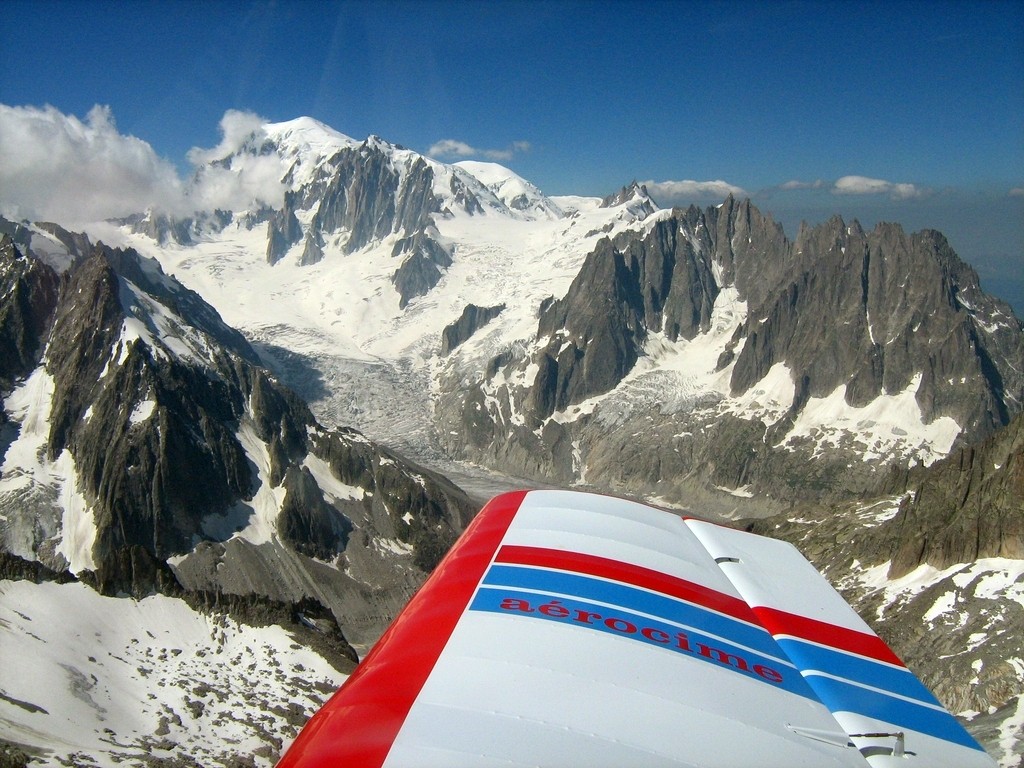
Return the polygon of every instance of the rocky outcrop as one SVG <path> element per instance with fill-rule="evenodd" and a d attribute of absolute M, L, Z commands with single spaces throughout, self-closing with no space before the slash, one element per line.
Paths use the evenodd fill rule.
<path fill-rule="evenodd" d="M 66 571 L 56 571 L 47 567 L 38 561 L 27 560 L 11 553 L 0 551 L 0 580 L 27 580 L 36 583 L 50 582 L 69 583 L 77 581 L 76 577 Z"/>
<path fill-rule="evenodd" d="M 1024 560 L 1024 415 L 1017 415 L 1009 425 L 978 445 L 965 447 L 927 468 L 894 471 L 882 490 L 891 493 L 905 493 L 898 515 L 880 527 L 879 534 L 890 543 L 890 578 L 898 578 L 926 563 L 940 570 L 957 563 L 973 562 L 981 558 L 996 557 Z"/>
<path fill-rule="evenodd" d="M 233 376 L 235 367 L 228 352 L 220 352 L 224 372 L 170 355 L 138 338 L 124 336 L 126 321 L 146 323 L 152 318 L 133 302 L 143 297 L 128 290 L 125 276 L 117 272 L 111 258 L 139 264 L 138 257 L 101 248 L 71 276 L 62 296 L 75 298 L 59 303 L 45 365 L 55 384 L 47 453 L 54 460 L 66 449 L 76 460 L 83 492 L 93 505 L 97 534 L 94 556 L 101 561 L 137 545 L 159 561 L 189 550 L 205 516 L 251 494 L 252 475 L 246 457 L 232 429 L 244 412 L 245 396 Z"/>
<path fill-rule="evenodd" d="M 426 294 L 440 281 L 442 274 L 441 270 L 452 265 L 452 260 L 448 250 L 435 239 L 436 231 L 431 225 L 397 241 L 391 254 L 396 257 L 403 257 L 403 261 L 391 278 L 400 297 L 399 308 L 405 308 L 413 298 Z"/>
<path fill-rule="evenodd" d="M 225 323 L 218 312 L 199 295 L 164 273 L 156 261 L 142 257 L 132 249 L 115 249 L 101 245 L 96 248 L 122 281 L 126 281 L 144 294 L 142 304 L 145 304 L 145 296 L 151 297 L 184 321 L 186 325 L 211 338 L 217 346 L 253 364 L 259 364 L 259 356 L 241 333 Z M 136 303 L 130 306 L 140 306 Z M 160 329 L 154 328 L 154 333 Z"/>
<path fill-rule="evenodd" d="M 289 465 L 282 483 L 286 494 L 277 522 L 277 528 L 282 538 L 294 547 L 297 552 L 326 561 L 331 561 L 344 551 L 354 525 L 337 506 L 330 505 L 324 498 L 323 493 L 313 476 L 307 468 Z"/>
<path fill-rule="evenodd" d="M 538 425 L 555 411 L 613 388 L 635 364 L 647 330 L 643 323 L 643 298 L 621 252 L 605 238 L 587 258 L 565 297 L 551 303 L 543 310 L 538 325 L 537 338 L 549 340 L 536 357 L 538 369 L 528 405 L 530 422 Z"/>
<path fill-rule="evenodd" d="M 499 315 L 505 308 L 505 304 L 489 307 L 480 307 L 474 304 L 467 304 L 458 320 L 445 327 L 442 332 L 441 355 L 445 356 L 449 354 L 457 347 L 466 341 L 481 328 Z"/>
<path fill-rule="evenodd" d="M 15 379 L 27 375 L 36 365 L 42 352 L 42 341 L 45 337 L 57 299 L 59 280 L 57 273 L 41 261 L 23 255 L 9 235 L 2 235 L 0 239 L 0 296 L 4 297 L 0 303 L 0 388 L 9 388 Z"/>
<path fill-rule="evenodd" d="M 437 284 L 444 269 L 451 265 L 451 254 L 438 240 L 431 215 L 443 212 L 433 190 L 434 172 L 426 160 L 371 136 L 361 144 L 340 149 L 315 171 L 310 182 L 286 192 L 282 209 L 272 214 L 268 222 L 267 261 L 272 264 L 279 262 L 294 245 L 304 243 L 298 262 L 301 267 L 322 261 L 327 240 L 340 244 L 341 252 L 349 254 L 392 236 L 398 236 L 392 249 L 392 256 L 403 259 L 391 278 L 403 308 L 414 298 L 426 293 Z M 479 200 L 456 175 L 451 182 L 455 201 L 471 213 L 482 211 Z M 311 211 L 308 226 L 303 227 L 296 215 L 298 211 Z"/>
<path fill-rule="evenodd" d="M 621 251 L 631 277 L 643 299 L 643 324 L 649 331 L 663 333 L 671 342 L 681 338 L 689 339 L 708 330 L 712 310 L 720 288 L 715 279 L 710 251 L 699 242 L 695 244 L 674 218 L 654 223 L 642 238 L 629 234 L 620 235 L 615 241 L 616 249 Z"/>
<path fill-rule="evenodd" d="M 285 255 L 291 246 L 301 241 L 303 237 L 303 232 L 300 224 L 295 214 L 297 207 L 297 193 L 293 191 L 285 192 L 283 207 L 270 215 L 267 224 L 267 245 L 266 258 L 268 263 L 275 264 Z"/>
<path fill-rule="evenodd" d="M 348 234 L 343 246 L 343 252 L 351 253 L 374 241 L 399 232 L 414 234 L 429 225 L 429 215 L 438 209 L 432 192 L 433 172 L 422 158 L 418 158 L 401 171 L 395 167 L 390 146 L 372 136 L 358 147 L 342 150 L 333 158 L 334 174 L 324 191 L 310 225 L 311 230 L 318 233 L 342 232 Z"/>
<path fill-rule="evenodd" d="M 9 236 L 14 244 L 23 252 L 27 250 L 32 238 L 32 231 L 23 223 L 12 221 L 0 215 L 0 235 L 5 235 Z"/>
<path fill-rule="evenodd" d="M 154 211 L 149 211 L 143 214 L 138 214 L 117 220 L 117 223 L 128 226 L 133 233 L 147 236 L 161 245 L 171 243 L 182 245 L 193 244 L 192 231 L 194 223 L 191 218 L 180 219 Z"/>
<path fill-rule="evenodd" d="M 701 210 L 693 206 L 681 214 L 683 225 L 694 243 L 709 252 L 711 262 L 717 266 L 719 276 L 715 279 L 720 287 L 734 285 L 740 297 L 751 307 L 759 305 L 782 284 L 789 281 L 794 269 L 795 249 L 785 236 L 782 226 L 752 204 L 749 199 L 739 200 L 730 195 L 721 205 Z"/>
<path fill-rule="evenodd" d="M 452 202 L 459 208 L 471 215 L 482 214 L 484 210 L 477 196 L 461 178 L 457 174 L 453 174 L 450 181 L 449 186 L 452 197 Z M 452 215 L 452 211 L 446 207 L 441 210 L 441 214 Z"/>
<path fill-rule="evenodd" d="M 555 411 L 615 388 L 635 364 L 648 333 L 662 333 L 669 339 L 690 338 L 707 329 L 718 290 L 708 252 L 698 250 L 681 231 L 676 218 L 656 222 L 640 237 L 633 233 L 622 234 L 613 241 L 603 239 L 587 258 L 565 297 L 551 303 L 542 310 L 537 335 L 550 340 L 537 357 L 538 372 L 529 402 L 530 416 L 537 425 Z"/>
<path fill-rule="evenodd" d="M 751 304 L 746 322 L 737 331 L 732 344 L 743 343 L 732 372 L 732 394 L 744 393 L 761 380 L 776 363 L 786 363 L 799 392 L 793 411 L 799 411 L 809 397 L 823 398 L 843 386 L 847 403 L 858 408 L 884 394 L 894 394 L 912 387 L 926 423 L 947 415 L 961 425 L 963 439 L 976 440 L 1008 422 L 1008 405 L 1024 401 L 1024 380 L 1019 363 L 1024 362 L 1020 324 L 1006 305 L 982 294 L 976 273 L 958 258 L 941 234 L 930 230 L 909 236 L 896 224 L 880 224 L 870 233 L 837 217 L 817 228 L 802 230 L 794 246 L 791 269 L 759 303 Z"/>
<path fill-rule="evenodd" d="M 37 222 L 36 225 L 39 229 L 52 235 L 64 246 L 71 261 L 83 259 L 91 253 L 93 246 L 86 234 L 70 232 L 59 225 L 51 222 Z"/>
<path fill-rule="evenodd" d="M 635 180 L 630 184 L 623 187 L 617 192 L 602 199 L 601 208 L 611 208 L 621 206 L 629 203 L 633 204 L 642 217 L 657 210 L 657 206 L 651 198 L 645 185 L 640 184 Z"/>
<path fill-rule="evenodd" d="M 313 232 L 308 232 L 304 238 L 303 251 L 298 262 L 300 266 L 308 266 L 319 262 L 324 258 L 322 238 L 317 234 Z"/>
<path fill-rule="evenodd" d="M 358 654 L 349 643 L 337 621 L 330 611 L 316 600 L 305 598 L 289 603 L 273 600 L 261 595 L 238 595 L 215 592 L 183 592 L 181 598 L 195 610 L 214 615 L 225 615 L 242 624 L 259 627 L 277 625 L 286 628 L 293 638 L 325 658 L 341 673 L 349 674 L 358 662 Z"/>

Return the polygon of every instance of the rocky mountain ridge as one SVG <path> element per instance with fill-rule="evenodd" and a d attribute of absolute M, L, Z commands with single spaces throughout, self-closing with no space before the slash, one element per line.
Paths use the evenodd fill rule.
<path fill-rule="evenodd" d="M 729 199 L 720 208 L 677 210 L 596 244 L 563 298 L 547 300 L 540 308 L 535 337 L 513 358 L 495 359 L 481 368 L 489 373 L 442 394 L 438 408 L 448 450 L 475 461 L 512 464 L 513 470 L 563 483 L 604 476 L 620 488 L 672 498 L 671 479 L 692 476 L 703 465 L 712 469 L 705 483 L 728 488 L 752 487 L 783 499 L 811 492 L 826 496 L 862 492 L 878 482 L 877 470 L 893 459 L 927 461 L 944 454 L 955 442 L 979 440 L 1007 423 L 1024 401 L 1024 336 L 1021 324 L 1007 305 L 982 293 L 977 276 L 935 231 L 907 235 L 898 225 L 880 224 L 870 233 L 837 217 L 815 228 L 805 227 L 792 244 L 773 221 L 748 203 Z M 639 414 L 605 413 L 643 361 L 669 346 L 708 346 L 718 310 L 718 327 L 717 358 L 701 373 L 715 381 L 674 409 L 666 404 L 688 388 L 687 375 L 646 374 L 665 391 Z M 930 448 L 902 439 L 908 428 L 895 422 L 874 446 L 855 428 L 839 431 L 815 416 L 825 411 L 847 412 L 862 422 L 882 421 L 887 400 L 896 408 L 918 410 L 917 424 Z M 630 447 L 640 423 L 653 420 L 656 432 L 645 431 L 647 447 Z M 732 438 L 723 445 L 715 424 L 730 418 Z M 813 458 L 820 476 L 808 482 L 806 463 Z"/>
<path fill-rule="evenodd" d="M 345 616 L 340 606 L 380 592 L 385 604 L 399 605 L 447 548 L 473 509 L 468 499 L 451 484 L 409 464 L 350 430 L 324 430 L 301 401 L 259 366 L 253 348 L 208 305 L 136 252 L 97 245 L 62 276 L 4 239 L 5 278 L 16 287 L 5 294 L 3 340 L 7 346 L 22 342 L 26 325 L 49 331 L 28 346 L 38 357 L 3 371 L 15 388 L 4 404 L 8 418 L 0 494 L 6 519 L 3 529 L 5 550 L 60 570 L 89 571 L 102 592 L 142 595 L 168 589 L 175 580 L 187 589 L 266 594 L 289 602 L 312 596 Z M 248 548 L 288 562 L 300 577 L 287 581 L 269 573 L 257 578 Z M 392 559 L 408 563 L 398 579 L 358 578 L 359 569 L 397 571 Z M 38 316 L 18 312 L 27 294 L 51 297 Z M 243 583 L 229 583 L 235 569 L 249 574 Z M 211 547 L 218 552 L 213 562 L 206 564 Z"/>
<path fill-rule="evenodd" d="M 4 398 L 0 431 L 0 564 L 5 602 L 3 642 L 9 666 L 0 684 L 5 754 L 108 765 L 145 753 L 155 760 L 213 761 L 232 756 L 241 743 L 260 764 L 271 764 L 286 742 L 351 669 L 359 646 L 372 642 L 454 540 L 477 506 L 448 480 L 410 463 L 351 429 L 324 429 L 301 400 L 263 368 L 253 347 L 204 301 L 134 250 L 111 248 L 53 226 L 1 224 L 0 287 L 0 381 Z M 156 668 L 161 692 L 128 714 L 109 690 L 128 692 L 141 686 L 121 681 L 127 663 L 137 663 L 139 680 Z M 76 638 L 96 621 L 117 637 L 101 649 L 64 642 L 62 626 Z M 95 617 L 109 615 L 109 623 L 145 614 L 148 636 L 135 638 Z M 155 633 L 181 634 L 190 634 L 174 648 L 150 648 Z M 72 611 L 56 626 L 49 610 L 68 601 L 98 613 Z M 260 691 L 240 700 L 259 665 L 267 666 Z M 26 605 L 25 579 L 38 585 L 39 604 Z M 41 674 L 53 676 L 45 696 L 31 693 Z M 236 735 L 221 743 L 202 734 L 213 727 Z M 225 642 L 253 655 L 228 661 Z M 87 584 L 98 597 L 70 595 Z M 62 702 L 80 699 L 89 705 L 82 711 Z M 169 628 L 159 617 L 181 614 Z M 281 661 L 295 668 L 291 675 L 281 674 Z M 33 667 L 56 654 L 54 666 Z M 235 715 L 224 703 L 240 701 Z"/>

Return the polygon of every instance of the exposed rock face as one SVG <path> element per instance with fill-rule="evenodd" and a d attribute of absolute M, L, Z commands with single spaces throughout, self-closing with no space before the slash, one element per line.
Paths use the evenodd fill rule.
<path fill-rule="evenodd" d="M 285 194 L 283 207 L 271 215 L 267 223 L 268 242 L 266 255 L 268 263 L 273 264 L 278 262 L 287 252 L 291 246 L 301 241 L 303 236 L 302 228 L 295 214 L 297 193 L 290 191 Z"/>
<path fill-rule="evenodd" d="M 436 230 L 431 226 L 417 231 L 411 236 L 400 239 L 393 248 L 392 255 L 397 257 L 406 256 L 392 277 L 392 281 L 400 296 L 400 308 L 405 308 L 414 297 L 424 295 L 439 282 L 442 275 L 441 269 L 451 266 L 452 262 L 450 254 L 435 238 Z"/>
<path fill-rule="evenodd" d="M 119 223 L 130 225 L 132 233 L 143 234 L 162 244 L 170 243 L 185 244 L 192 244 L 191 231 L 192 221 L 188 219 L 182 220 L 173 218 L 163 214 L 149 212 L 144 214 L 138 214 L 119 220 Z"/>
<path fill-rule="evenodd" d="M 703 212 L 692 205 L 681 215 L 686 229 L 701 249 L 711 252 L 711 262 L 721 270 L 716 280 L 720 288 L 735 284 L 740 297 L 751 307 L 761 304 L 777 286 L 789 280 L 794 268 L 794 248 L 785 236 L 781 225 L 752 205 L 749 199 L 737 200 L 730 195 L 720 206 L 707 208 Z"/>
<path fill-rule="evenodd" d="M 735 361 L 731 382 L 734 394 L 746 392 L 778 362 L 785 362 L 798 385 L 800 399 L 824 397 L 844 385 L 846 402 L 861 407 L 882 394 L 900 392 L 912 386 L 926 422 L 948 415 L 960 424 L 967 438 L 977 438 L 1008 422 L 1008 406 L 1019 408 L 1024 380 L 1008 363 L 1020 357 L 1020 324 L 1006 307 L 981 293 L 977 275 L 957 257 L 943 237 L 932 230 L 908 236 L 898 225 L 880 224 L 871 234 L 836 217 L 821 227 L 803 230 L 795 243 L 794 275 L 787 275 L 776 291 L 752 307 L 733 341 L 745 342 Z M 985 325 L 994 326 L 994 332 L 985 333 Z"/>
<path fill-rule="evenodd" d="M 624 257 L 608 240 L 603 240 L 585 262 L 565 297 L 548 305 L 542 312 L 538 326 L 537 339 L 551 339 L 536 358 L 539 368 L 531 396 L 529 420 L 536 425 L 556 411 L 613 388 L 635 364 L 646 333 L 643 300 L 639 286 Z"/>
<path fill-rule="evenodd" d="M 340 152 L 335 159 L 335 174 L 325 191 L 311 226 L 319 232 L 345 231 L 349 234 L 343 250 L 350 253 L 386 236 L 398 232 L 415 233 L 429 224 L 429 215 L 436 210 L 436 202 L 432 193 L 433 173 L 424 160 L 418 157 L 403 175 L 392 164 L 391 156 L 380 141 L 371 137 L 360 147 Z"/>
<path fill-rule="evenodd" d="M 9 235 L 2 235 L 0 239 L 0 296 L 5 297 L 0 304 L 0 387 L 10 387 L 14 379 L 27 375 L 36 365 L 42 351 L 40 342 L 45 336 L 57 298 L 59 278 L 56 272 L 41 261 L 23 256 Z"/>
<path fill-rule="evenodd" d="M 103 562 L 123 549 L 139 546 L 158 560 L 188 551 L 205 515 L 225 508 L 233 499 L 249 496 L 252 479 L 246 457 L 230 426 L 243 414 L 244 402 L 238 381 L 212 379 L 210 369 L 170 355 L 138 338 L 126 338 L 123 332 L 126 319 L 144 323 L 155 336 L 159 332 L 145 303 L 152 295 L 117 272 L 112 262 L 126 260 L 138 268 L 138 258 L 101 248 L 71 275 L 63 295 L 75 299 L 62 301 L 56 312 L 45 367 L 55 383 L 47 453 L 53 461 L 66 449 L 75 457 L 83 492 L 93 504 L 97 533 L 95 556 Z M 237 377 L 229 352 L 218 363 Z M 232 351 L 238 360 L 252 351 L 243 348 Z"/>
<path fill-rule="evenodd" d="M 302 254 L 299 259 L 299 266 L 305 266 L 315 264 L 323 259 L 323 246 L 321 238 L 313 232 L 310 232 L 305 235 L 303 250 Z"/>
<path fill-rule="evenodd" d="M 615 245 L 622 253 L 631 278 L 643 300 L 642 323 L 649 331 L 662 333 L 673 342 L 681 337 L 689 339 L 708 329 L 713 306 L 719 290 L 712 272 L 712 262 L 709 251 L 692 242 L 673 219 L 656 222 L 642 239 L 620 234 Z"/>
<path fill-rule="evenodd" d="M 63 497 L 44 484 L 8 491 L 0 481 L 0 504 L 7 519 L 3 548 L 59 571 L 73 570 L 104 592 L 143 595 L 151 591 L 192 590 L 261 595 L 291 603 L 310 596 L 357 625 L 357 636 L 373 638 L 385 615 L 397 608 L 447 549 L 474 509 L 466 496 L 449 483 L 388 453 L 351 431 L 329 432 L 319 426 L 303 402 L 259 368 L 254 350 L 204 302 L 137 253 L 100 246 L 60 278 L 40 261 L 22 255 L 8 236 L 0 250 L 0 284 L 9 287 L 0 303 L 0 342 L 12 346 L 2 374 L 5 390 L 30 372 L 48 398 L 40 459 L 44 466 L 74 467 Z M 31 438 L 35 423 L 6 426 L 7 442 Z M 287 563 L 286 575 L 264 567 L 271 562 Z M 75 531 L 63 529 L 69 515 L 76 516 Z"/>
<path fill-rule="evenodd" d="M 30 229 L 21 223 L 12 221 L 0 216 L 0 234 L 9 236 L 15 245 L 19 247 L 22 251 L 26 250 L 31 240 L 32 234 Z"/>
<path fill-rule="evenodd" d="M 40 222 L 36 225 L 43 231 L 52 234 L 66 249 L 72 260 L 83 259 L 92 251 L 92 245 L 87 236 L 82 233 L 76 233 L 70 232 L 59 225 L 51 222 Z"/>
<path fill-rule="evenodd" d="M 403 309 L 410 300 L 429 291 L 441 278 L 441 270 L 451 265 L 451 254 L 437 239 L 432 214 L 445 212 L 433 191 L 434 172 L 424 158 L 406 152 L 375 137 L 371 137 L 361 144 L 340 149 L 315 170 L 310 181 L 285 192 L 283 208 L 271 214 L 268 223 L 267 261 L 272 264 L 281 260 L 295 244 L 304 243 L 298 263 L 303 266 L 317 263 L 324 258 L 324 248 L 328 241 L 340 244 L 342 253 L 351 254 L 371 244 L 395 235 L 399 236 L 393 248 L 393 256 L 403 259 L 392 278 Z M 471 212 L 482 210 L 478 199 L 457 176 L 452 176 L 451 184 L 455 201 Z M 313 211 L 305 229 L 296 214 L 300 211 Z"/>
<path fill-rule="evenodd" d="M 0 551 L 0 580 L 26 580 L 38 583 L 53 581 L 60 583 L 69 583 L 77 580 L 75 576 L 65 571 L 55 571 L 36 561 L 27 560 L 4 551 Z"/>
<path fill-rule="evenodd" d="M 996 557 L 1024 560 L 1024 416 L 1018 414 L 1009 425 L 978 445 L 965 447 L 930 467 L 894 473 L 885 489 L 891 492 L 911 491 L 904 497 L 898 515 L 880 527 L 879 534 L 891 543 L 890 578 L 898 578 L 926 563 L 940 570 L 955 564 Z"/>
<path fill-rule="evenodd" d="M 505 308 L 505 304 L 489 307 L 480 307 L 474 304 L 468 304 L 457 321 L 445 327 L 442 333 L 441 355 L 446 355 L 466 341 L 481 328 L 499 315 Z"/>
<path fill-rule="evenodd" d="M 332 560 L 345 550 L 353 526 L 350 520 L 326 502 L 319 486 L 309 470 L 291 465 L 285 473 L 283 484 L 286 494 L 277 525 L 280 535 L 300 553 L 323 560 Z"/>
<path fill-rule="evenodd" d="M 625 186 L 618 192 L 603 199 L 600 206 L 607 208 L 616 207 L 629 202 L 634 202 L 641 207 L 644 214 L 653 213 L 657 208 L 656 204 L 650 198 L 647 188 L 634 180 L 631 184 Z"/>
<path fill-rule="evenodd" d="M 483 213 L 483 208 L 477 195 L 467 186 L 465 182 L 456 175 L 453 175 L 449 185 L 452 196 L 452 200 L 454 204 L 472 215 Z M 447 214 L 452 212 L 445 207 L 441 212 Z"/>
<path fill-rule="evenodd" d="M 880 224 L 870 233 L 837 217 L 788 241 L 779 225 L 748 203 L 730 198 L 717 208 L 664 211 L 610 240 L 604 238 L 588 256 L 565 296 L 542 303 L 534 345 L 507 349 L 488 363 L 484 374 L 452 371 L 452 392 L 440 396 L 441 437 L 455 455 L 550 481 L 573 482 L 586 475 L 623 491 L 683 497 L 698 487 L 753 488 L 778 497 L 844 497 L 873 489 L 884 461 L 911 462 L 918 454 L 912 445 L 905 454 L 873 451 L 858 431 L 796 430 L 809 407 L 838 402 L 851 411 L 898 398 L 919 413 L 919 429 L 945 430 L 948 442 L 979 440 L 1007 422 L 1024 401 L 1024 327 L 1007 305 L 982 293 L 975 272 L 961 261 L 938 232 L 907 234 L 897 225 Z M 643 385 L 627 383 L 645 356 L 679 342 L 693 343 L 704 357 L 714 348 L 717 362 L 699 373 L 707 383 L 694 390 L 685 370 L 646 373 Z M 894 426 L 888 441 L 907 434 L 905 427 Z"/>

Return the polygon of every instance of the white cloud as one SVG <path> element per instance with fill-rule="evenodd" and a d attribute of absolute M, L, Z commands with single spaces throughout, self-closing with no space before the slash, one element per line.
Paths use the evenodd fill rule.
<path fill-rule="evenodd" d="M 708 198 L 723 199 L 730 195 L 737 197 L 745 197 L 749 195 L 744 189 L 721 180 L 707 181 L 681 180 L 679 181 L 665 181 L 661 182 L 649 181 L 643 182 L 651 196 L 662 205 L 670 205 L 682 202 L 688 202 L 694 199 L 704 199 Z"/>
<path fill-rule="evenodd" d="M 831 191 L 835 194 L 866 195 L 873 194 L 886 194 L 895 200 L 902 200 L 920 197 L 926 194 L 926 190 L 910 183 L 895 183 L 883 180 L 852 175 L 842 177 L 835 182 Z"/>
<path fill-rule="evenodd" d="M 276 154 L 259 154 L 258 149 L 266 135 L 264 128 L 266 120 L 254 113 L 228 109 L 219 123 L 222 135 L 222 141 L 212 149 L 192 148 L 186 156 L 198 171 L 188 193 L 193 209 L 200 210 L 222 209 L 227 210 L 241 210 L 263 204 L 280 207 L 286 186 L 281 182 L 288 169 L 284 160 Z M 239 153 L 247 144 L 257 152 L 239 154 L 234 158 L 230 168 L 209 164 Z"/>
<path fill-rule="evenodd" d="M 255 114 L 229 110 L 220 121 L 222 141 L 212 149 L 193 148 L 187 156 L 197 169 L 194 182 L 184 185 L 172 163 L 158 156 L 147 142 L 118 132 L 110 108 L 99 105 L 92 107 L 84 121 L 49 106 L 43 108 L 0 106 L 0 212 L 13 219 L 50 220 L 72 227 L 152 209 L 176 216 L 187 216 L 197 210 L 227 209 L 240 210 L 255 204 L 281 205 L 284 188 L 280 181 L 287 168 L 277 155 L 246 154 L 237 158 L 230 168 L 206 164 L 224 158 L 238 150 L 249 137 L 259 138 L 264 120 Z"/>
<path fill-rule="evenodd" d="M 515 141 L 505 149 L 484 149 L 476 148 L 464 142 L 452 139 L 444 139 L 432 145 L 427 151 L 428 155 L 441 158 L 450 157 L 464 158 L 473 157 L 484 157 L 491 160 L 507 161 L 512 159 L 515 154 L 529 152 L 532 146 L 529 141 Z"/>
<path fill-rule="evenodd" d="M 812 182 L 808 182 L 797 180 L 791 180 L 781 184 L 779 188 L 783 190 L 819 189 L 823 188 L 827 183 L 819 179 Z"/>
<path fill-rule="evenodd" d="M 68 226 L 131 213 L 151 207 L 178 211 L 182 200 L 182 185 L 172 164 L 158 156 L 149 144 L 139 139 L 118 133 L 110 109 L 99 105 L 92 107 L 84 122 L 73 116 L 67 116 L 52 107 L 13 107 L 0 104 L 0 208 L 10 217 L 59 221 Z"/>
<path fill-rule="evenodd" d="M 1020 187 L 1016 187 L 1009 190 L 1009 196 L 1014 197 L 1024 197 L 1024 188 Z"/>
<path fill-rule="evenodd" d="M 250 137 L 264 135 L 263 126 L 266 121 L 254 113 L 235 110 L 227 110 L 219 123 L 222 139 L 219 145 L 211 149 L 203 149 L 195 146 L 186 154 L 192 164 L 198 166 L 216 160 L 220 160 L 237 151 Z"/>
<path fill-rule="evenodd" d="M 478 154 L 480 152 L 466 143 L 450 139 L 446 139 L 433 144 L 428 150 L 428 154 L 443 157 L 450 156 L 467 157 Z"/>

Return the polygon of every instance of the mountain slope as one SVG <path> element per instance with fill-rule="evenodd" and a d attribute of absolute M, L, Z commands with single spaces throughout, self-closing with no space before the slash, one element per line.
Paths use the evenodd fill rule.
<path fill-rule="evenodd" d="M 942 570 L 955 563 L 968 562 L 983 558 L 1007 558 L 1024 560 L 1024 417 L 1018 414 L 1008 426 L 976 446 L 967 446 L 928 468 L 895 473 L 888 483 L 888 490 L 906 494 L 897 516 L 880 528 L 879 535 L 892 542 L 890 577 L 898 578 L 926 563 Z"/>
<path fill-rule="evenodd" d="M 165 564 L 194 580 L 204 573 L 203 588 L 262 593 L 284 600 L 310 595 L 336 606 L 347 592 L 365 593 L 370 587 L 359 582 L 356 550 L 369 550 L 365 568 L 374 573 L 377 549 L 401 548 L 411 570 L 382 591 L 395 590 L 389 601 L 397 605 L 448 546 L 470 511 L 470 504 L 452 485 L 405 464 L 352 431 L 324 431 L 302 402 L 256 365 L 256 353 L 212 308 L 137 253 L 100 246 L 64 274 L 46 340 L 38 340 L 39 365 L 18 382 L 5 401 L 8 425 L 0 493 L 5 512 L 4 541 L 6 550 L 71 572 L 92 571 L 102 591 L 142 594 L 173 579 Z M 290 559 L 297 573 L 318 572 L 287 585 L 278 577 L 248 577 L 244 586 L 224 584 L 235 551 L 243 564 L 257 556 L 244 554 L 247 548 L 268 549 Z M 211 547 L 221 550 L 218 577 L 191 563 Z M 33 257 L 20 255 L 7 240 L 10 272 L 24 272 Z M 317 589 L 311 588 L 327 565 L 334 575 Z M 42 269 L 39 282 L 51 286 L 53 275 Z M 367 583 L 381 583 L 377 576 L 367 574 Z"/>
<path fill-rule="evenodd" d="M 1009 425 L 976 445 L 966 446 L 929 467 L 893 472 L 880 487 L 881 495 L 843 508 L 799 506 L 794 512 L 750 523 L 752 529 L 794 542 L 951 710 L 966 719 L 969 729 L 1004 766 L 1019 766 L 1024 747 L 1024 634 L 1024 550 L 1021 545 L 1024 524 L 1024 416 L 1018 415 Z"/>
<path fill-rule="evenodd" d="M 931 463 L 959 443 L 982 439 L 1019 412 L 1024 395 L 1024 330 L 1008 306 L 982 293 L 976 275 L 935 231 L 907 234 L 898 225 L 880 224 L 871 232 L 837 218 L 787 239 L 780 226 L 748 202 L 729 197 L 721 206 L 662 211 L 636 182 L 602 200 L 550 199 L 509 169 L 490 163 L 444 164 L 374 136 L 355 141 L 309 118 L 259 127 L 233 151 L 210 157 L 197 173 L 257 194 L 235 211 L 202 211 L 166 231 L 188 230 L 180 244 L 150 239 L 134 226 L 101 229 L 105 238 L 147 253 L 213 303 L 329 422 L 358 425 L 403 447 L 419 446 L 424 458 L 465 460 L 548 482 L 586 482 L 675 500 L 721 488 L 786 500 L 806 494 L 841 497 L 870 488 L 888 464 Z M 507 309 L 453 350 L 444 347 L 444 330 L 474 305 Z M 386 406 L 393 393 L 410 402 L 404 419 Z"/>
<path fill-rule="evenodd" d="M 269 766 L 302 724 L 343 681 L 346 673 L 331 665 L 332 658 L 310 646 L 310 630 L 300 624 L 239 620 L 221 612 L 197 611 L 182 600 L 159 594 L 139 599 L 105 597 L 82 584 L 36 583 L 0 580 L 0 636 L 5 662 L 0 670 L 0 745 L 9 744 L 16 764 L 24 765 L 32 755 L 34 764 L 117 765 L 188 765 L 240 764 Z"/>

